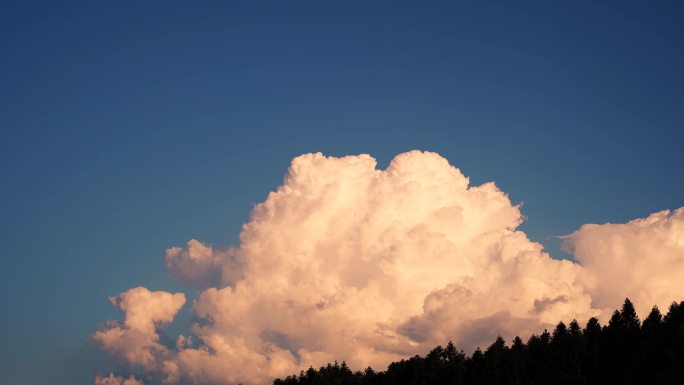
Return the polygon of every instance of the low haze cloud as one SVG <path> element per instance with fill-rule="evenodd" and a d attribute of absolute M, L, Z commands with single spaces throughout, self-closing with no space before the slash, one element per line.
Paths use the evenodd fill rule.
<path fill-rule="evenodd" d="M 493 182 L 470 187 L 468 178 L 436 153 L 414 151 L 398 155 L 385 170 L 377 170 L 375 158 L 365 155 L 338 158 L 309 153 L 294 159 L 282 185 L 253 210 L 250 221 L 243 226 L 238 247 L 219 250 L 192 239 L 185 248 L 173 247 L 166 251 L 166 264 L 175 278 L 201 290 L 191 310 L 197 320 L 188 335 L 179 337 L 174 348 L 161 345 L 157 328 L 171 321 L 186 301 L 184 295 L 150 291 L 144 288 L 134 288 L 111 300 L 124 314 L 124 322 L 112 322 L 93 336 L 108 353 L 171 384 L 181 381 L 203 384 L 267 384 L 274 378 L 335 360 L 346 360 L 352 368 L 383 367 L 391 361 L 419 353 L 450 340 L 467 351 L 488 343 L 499 333 L 506 338 L 538 332 L 560 320 L 587 319 L 621 303 L 627 293 L 603 281 L 625 272 L 615 284 L 643 290 L 636 304 L 666 303 L 684 295 L 684 284 L 674 279 L 665 284 L 655 277 L 667 271 L 666 281 L 682 271 L 683 211 L 659 213 L 624 225 L 588 225 L 564 239 L 566 249 L 574 252 L 579 263 L 553 259 L 517 228 L 522 222 L 520 210 Z M 653 248 L 633 247 L 647 238 Z M 629 270 L 649 266 L 645 273 Z"/>
<path fill-rule="evenodd" d="M 100 376 L 96 376 L 94 380 L 94 385 L 143 385 L 143 383 L 139 381 L 133 376 L 126 378 L 120 376 L 116 376 L 110 373 L 108 376 L 104 377 Z"/>

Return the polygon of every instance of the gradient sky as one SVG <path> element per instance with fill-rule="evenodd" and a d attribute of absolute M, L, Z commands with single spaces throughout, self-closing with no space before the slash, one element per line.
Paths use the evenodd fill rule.
<path fill-rule="evenodd" d="M 140 283 L 156 290 L 185 290 L 163 270 L 163 250 L 194 237 L 222 247 L 235 242 L 251 208 L 279 184 L 293 156 L 318 151 L 331 155 L 371 153 L 383 168 L 394 155 L 412 149 L 437 151 L 477 184 L 492 180 L 522 206 L 528 221 L 521 228 L 557 258 L 564 257 L 554 236 L 570 233 L 584 223 L 620 222 L 684 204 L 684 75 L 684 4 L 680 1 L 635 4 L 623 1 L 557 2 L 442 2 L 217 2 L 5 1 L 0 6 L 0 244 L 1 317 L 0 368 L 6 384 L 90 384 L 93 370 L 107 371 L 110 364 L 88 339 L 99 323 L 121 316 L 105 299 Z"/>

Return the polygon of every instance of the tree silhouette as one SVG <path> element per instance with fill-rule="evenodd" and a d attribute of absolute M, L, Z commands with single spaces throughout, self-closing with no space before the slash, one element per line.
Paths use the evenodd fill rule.
<path fill-rule="evenodd" d="M 318 369 L 311 368 L 296 375 L 274 380 L 274 385 L 473 385 L 561 385 L 650 384 L 667 385 L 684 384 L 684 302 L 673 303 L 664 317 L 656 306 L 641 323 L 631 300 L 626 299 L 620 311 L 615 311 L 606 326 L 601 326 L 597 318 L 589 318 L 583 330 L 575 319 L 567 325 L 560 321 L 550 334 L 546 329 L 540 335 L 532 335 L 526 343 L 518 337 L 513 338 L 510 348 L 500 336 L 483 351 L 478 348 L 469 358 L 450 341 L 445 348 L 438 346 L 423 357 L 417 356 L 391 363 L 385 371 L 376 371 L 371 368 L 354 372 L 344 362 L 329 364 Z"/>

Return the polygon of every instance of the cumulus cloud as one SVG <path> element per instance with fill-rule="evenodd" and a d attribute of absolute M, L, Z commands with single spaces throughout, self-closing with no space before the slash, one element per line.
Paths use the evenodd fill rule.
<path fill-rule="evenodd" d="M 144 385 L 142 382 L 138 381 L 135 377 L 131 376 L 127 378 L 124 378 L 120 376 L 115 376 L 112 372 L 108 376 L 104 377 L 97 375 L 94 380 L 94 385 Z"/>
<path fill-rule="evenodd" d="M 633 220 L 623 224 L 585 224 L 577 231 L 565 237 L 563 246 L 566 251 L 573 254 L 575 259 L 585 268 L 583 283 L 592 290 L 594 307 L 605 309 L 603 313 L 610 313 L 611 307 L 628 296 L 643 315 L 654 305 L 658 305 L 661 309 L 667 309 L 672 302 L 684 298 L 684 284 L 681 279 L 684 275 L 684 207 L 673 211 L 667 210 L 654 213 L 646 218 Z"/>
<path fill-rule="evenodd" d="M 93 336 L 110 354 L 160 375 L 167 384 L 183 381 L 201 384 L 267 384 L 274 378 L 335 360 L 346 360 L 353 368 L 384 367 L 388 362 L 419 353 L 450 340 L 467 350 L 487 344 L 499 333 L 507 338 L 539 331 L 560 320 L 582 319 L 601 314 L 605 306 L 618 306 L 623 298 L 612 299 L 610 286 L 600 283 L 605 259 L 592 252 L 591 240 L 607 235 L 584 227 L 564 240 L 567 248 L 574 250 L 581 264 L 553 259 L 517 228 L 522 222 L 520 210 L 493 182 L 471 187 L 468 178 L 436 153 L 414 151 L 398 155 L 385 170 L 378 170 L 372 156 L 327 157 L 320 154 L 305 154 L 293 160 L 282 185 L 254 208 L 250 221 L 243 226 L 238 247 L 219 250 L 192 239 L 185 248 L 174 247 L 166 251 L 166 264 L 175 278 L 202 289 L 191 309 L 196 319 L 189 336 L 179 336 L 175 350 L 161 345 L 155 326 L 171 321 L 185 301 L 184 295 L 133 289 L 112 300 L 124 313 L 124 323 L 112 322 Z M 661 225 L 671 230 L 658 239 L 669 239 L 670 249 L 656 249 L 682 259 L 682 225 Z M 633 286 L 667 297 L 666 288 L 654 280 L 643 279 Z M 670 269 L 678 263 L 674 257 L 659 256 L 651 261 L 670 261 Z M 632 256 L 624 256 L 611 263 L 630 263 Z M 645 239 L 654 230 L 643 229 Z"/>
<path fill-rule="evenodd" d="M 241 278 L 242 266 L 243 264 L 233 247 L 222 250 L 205 245 L 197 240 L 193 239 L 188 241 L 186 248 L 172 247 L 166 250 L 165 259 L 166 265 L 173 277 L 181 282 L 203 289 L 210 287 L 231 285 Z"/>
<path fill-rule="evenodd" d="M 124 322 L 111 321 L 93 335 L 93 339 L 99 343 L 104 350 L 119 358 L 131 365 L 139 365 L 148 370 L 157 370 L 164 358 L 170 355 L 168 349 L 160 343 L 157 328 L 171 322 L 186 300 L 184 294 L 180 293 L 173 294 L 161 291 L 151 291 L 143 287 L 135 287 L 115 297 L 111 297 L 109 301 L 124 313 Z"/>

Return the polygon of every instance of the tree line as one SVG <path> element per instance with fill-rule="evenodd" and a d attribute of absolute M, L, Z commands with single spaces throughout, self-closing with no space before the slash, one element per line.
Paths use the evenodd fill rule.
<path fill-rule="evenodd" d="M 330 363 L 318 369 L 311 368 L 296 375 L 274 380 L 273 385 L 436 385 L 443 384 L 466 385 L 504 385 L 543 384 L 563 385 L 618 384 L 684 384 L 684 301 L 672 304 L 664 317 L 656 306 L 641 323 L 630 300 L 626 299 L 621 309 L 614 312 L 607 325 L 602 326 L 597 318 L 588 319 L 583 329 L 575 319 L 567 325 L 561 321 L 552 332 L 545 330 L 540 334 L 531 336 L 526 343 L 519 336 L 513 339 L 509 347 L 500 336 L 484 351 L 478 348 L 470 357 L 449 342 L 446 347 L 438 346 L 424 356 L 416 356 L 391 363 L 385 371 L 376 371 L 369 367 L 363 371 L 352 371 L 345 362 Z"/>

